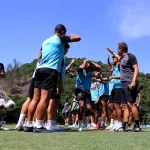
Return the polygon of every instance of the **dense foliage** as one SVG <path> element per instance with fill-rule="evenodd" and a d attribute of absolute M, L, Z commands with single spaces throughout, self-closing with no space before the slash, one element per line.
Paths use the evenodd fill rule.
<path fill-rule="evenodd" d="M 4 120 L 6 120 L 8 122 L 16 122 L 21 108 L 22 104 L 26 99 L 26 95 L 18 93 L 17 92 L 17 96 L 15 92 L 13 92 L 15 88 L 19 88 L 26 85 L 27 83 L 29 86 L 29 81 L 35 68 L 37 59 L 36 61 L 35 59 L 32 63 L 28 63 L 21 65 L 18 61 L 14 60 L 13 59 L 13 64 L 9 64 L 6 69 L 6 72 L 7 76 L 6 81 L 9 87 L 10 91 L 10 97 L 16 102 L 17 106 L 14 110 L 10 111 L 4 112 Z M 141 91 L 142 98 L 141 99 L 140 114 L 140 118 L 142 122 L 146 122 L 148 121 L 150 122 L 150 80 L 150 74 L 148 74 L 140 73 L 138 78 Z M 74 93 L 75 81 L 76 80 L 73 76 L 72 78 L 67 72 L 66 77 L 64 83 L 64 93 L 62 94 L 61 103 L 59 107 L 60 113 L 59 111 L 58 114 L 58 121 L 61 122 L 62 122 L 62 118 L 61 111 L 66 99 L 71 98 L 73 91 Z M 102 70 L 104 74 L 109 75 L 111 75 L 110 74 L 107 68 L 107 65 L 102 63 L 101 61 L 97 62 L 102 66 Z M 74 69 L 82 63 L 85 58 L 79 59 L 81 58 L 78 58 L 73 66 Z M 71 58 L 66 58 L 67 65 L 68 64 L 69 64 L 71 60 Z"/>

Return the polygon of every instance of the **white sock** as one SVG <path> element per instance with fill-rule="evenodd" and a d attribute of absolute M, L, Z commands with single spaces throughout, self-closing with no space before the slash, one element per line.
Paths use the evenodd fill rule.
<path fill-rule="evenodd" d="M 35 121 L 32 121 L 32 124 L 34 128 L 35 126 Z"/>
<path fill-rule="evenodd" d="M 56 120 L 47 120 L 47 124 L 50 126 L 52 126 L 56 125 Z"/>
<path fill-rule="evenodd" d="M 88 127 L 91 126 L 91 123 L 88 123 Z"/>
<path fill-rule="evenodd" d="M 101 125 L 105 124 L 105 122 L 101 122 Z"/>
<path fill-rule="evenodd" d="M 26 114 L 20 114 L 18 123 L 23 124 L 26 116 Z"/>
<path fill-rule="evenodd" d="M 32 121 L 27 121 L 27 127 L 33 127 Z"/>
<path fill-rule="evenodd" d="M 43 120 L 36 120 L 35 127 L 37 128 L 41 128 L 43 125 Z"/>
<path fill-rule="evenodd" d="M 118 120 L 114 120 L 114 124 L 117 128 L 118 124 Z"/>
<path fill-rule="evenodd" d="M 84 121 L 80 120 L 78 121 L 79 123 L 79 128 L 82 128 L 82 122 Z"/>
<path fill-rule="evenodd" d="M 122 127 L 122 122 L 118 122 L 118 127 Z"/>
<path fill-rule="evenodd" d="M 114 121 L 115 120 L 111 119 L 111 125 L 114 125 Z"/>
<path fill-rule="evenodd" d="M 95 127 L 96 127 L 96 124 L 95 123 L 91 123 L 92 126 Z"/>

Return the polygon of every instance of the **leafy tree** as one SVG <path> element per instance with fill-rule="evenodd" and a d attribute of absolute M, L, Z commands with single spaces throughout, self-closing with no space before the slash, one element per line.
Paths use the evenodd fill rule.
<path fill-rule="evenodd" d="M 13 60 L 13 65 L 12 63 L 8 64 L 6 71 L 6 80 L 8 85 L 12 88 L 16 87 L 16 85 L 20 87 L 25 85 L 29 82 L 31 78 L 37 62 L 36 58 L 35 60 L 34 60 L 30 63 L 22 64 L 18 61 L 17 60 Z M 140 117 L 141 122 L 145 122 L 150 121 L 150 74 L 148 74 L 140 73 L 138 78 L 139 84 L 141 91 L 141 96 Z M 66 99 L 72 99 L 72 92 L 73 94 L 75 88 L 75 84 L 76 78 L 72 77 L 67 73 L 66 72 L 66 77 L 64 83 L 63 81 L 64 87 L 64 93 L 63 93 L 61 98 L 61 102 L 59 106 L 59 111 L 57 115 L 58 122 L 61 123 L 62 123 L 63 119 L 63 117 L 61 113 L 63 106 L 64 102 L 65 104 Z M 5 115 L 4 119 L 8 122 L 8 121 L 12 122 L 16 122 L 17 121 L 20 110 L 23 103 L 26 99 L 26 95 L 20 94 L 22 95 L 17 95 L 13 94 L 9 96 L 16 102 L 17 106 L 14 110 L 10 111 L 4 113 Z M 110 75 L 110 72 L 108 71 L 107 64 L 104 64 L 100 61 L 96 62 L 102 66 L 102 68 L 103 74 Z M 75 69 L 82 63 L 85 58 L 77 58 L 75 63 L 73 66 L 74 70 Z M 68 65 L 70 63 L 72 58 L 66 58 L 68 57 L 65 58 Z"/>

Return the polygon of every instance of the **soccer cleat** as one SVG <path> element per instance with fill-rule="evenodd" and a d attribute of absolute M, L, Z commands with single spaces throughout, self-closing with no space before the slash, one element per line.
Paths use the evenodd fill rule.
<path fill-rule="evenodd" d="M 18 123 L 16 126 L 16 130 L 20 131 L 24 131 L 24 129 L 23 124 Z"/>
<path fill-rule="evenodd" d="M 133 132 L 140 132 L 141 130 L 141 128 L 137 126 L 135 126 L 132 131 Z"/>
<path fill-rule="evenodd" d="M 35 133 L 48 133 L 49 132 L 46 128 L 42 127 L 40 128 L 34 128 L 33 131 Z"/>
<path fill-rule="evenodd" d="M 105 124 L 102 124 L 100 128 L 100 130 L 105 130 L 106 127 Z"/>
<path fill-rule="evenodd" d="M 130 127 L 128 127 L 127 130 L 131 132 L 133 129 Z"/>
<path fill-rule="evenodd" d="M 70 126 L 68 127 L 70 128 L 75 128 L 75 124 L 74 124 Z"/>
<path fill-rule="evenodd" d="M 108 131 L 114 132 L 115 132 L 115 131 L 117 128 L 118 127 L 114 125 L 113 128 L 112 128 Z"/>
<path fill-rule="evenodd" d="M 129 132 L 128 127 L 125 127 L 123 128 L 124 132 L 128 132 L 128 130 Z"/>
<path fill-rule="evenodd" d="M 111 124 L 104 130 L 111 130 L 114 126 L 115 125 Z"/>
<path fill-rule="evenodd" d="M 1 124 L 0 126 L 0 130 L 4 130 L 4 128 Z"/>
<path fill-rule="evenodd" d="M 0 125 L 0 130 L 3 130 L 8 131 L 10 129 L 8 128 L 4 128 L 3 125 Z"/>
<path fill-rule="evenodd" d="M 114 132 L 124 132 L 123 127 L 119 127 L 115 129 Z"/>
<path fill-rule="evenodd" d="M 24 132 L 33 132 L 33 127 L 26 127 L 25 129 L 24 127 Z"/>
<path fill-rule="evenodd" d="M 84 131 L 83 130 L 83 128 L 81 127 L 77 130 L 80 132 Z"/>
<path fill-rule="evenodd" d="M 49 131 L 56 132 L 60 132 L 65 130 L 61 128 L 60 128 L 56 125 L 52 125 L 54 126 L 46 126 L 46 129 Z"/>
<path fill-rule="evenodd" d="M 88 127 L 88 130 L 97 130 L 99 128 L 97 128 L 93 126 L 92 125 L 89 129 Z"/>

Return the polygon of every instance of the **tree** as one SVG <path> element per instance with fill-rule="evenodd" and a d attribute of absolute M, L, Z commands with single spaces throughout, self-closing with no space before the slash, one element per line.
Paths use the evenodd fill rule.
<path fill-rule="evenodd" d="M 17 60 L 13 60 L 13 63 L 9 63 L 6 70 L 6 80 L 10 88 L 16 88 L 16 86 L 21 86 L 27 83 L 31 78 L 37 62 L 36 58 L 35 60 L 34 60 L 30 63 L 22 64 L 18 61 Z M 139 84 L 141 91 L 141 97 L 140 116 L 140 120 L 141 122 L 145 122 L 149 121 L 150 107 L 150 74 L 148 74 L 140 73 L 138 78 Z M 60 123 L 62 120 L 62 114 L 60 113 L 67 98 L 72 99 L 72 92 L 73 94 L 75 88 L 75 84 L 76 78 L 74 77 L 69 77 L 71 76 L 67 73 L 66 72 L 66 77 L 63 83 L 64 85 L 64 93 L 62 94 L 61 101 L 59 107 L 59 111 L 57 115 L 58 116 L 58 120 L 56 120 Z M 17 120 L 18 115 L 21 108 L 22 104 L 26 98 L 22 95 L 17 96 L 14 94 L 12 94 L 11 97 L 16 103 L 17 101 L 17 108 L 6 114 L 5 120 L 8 121 L 9 121 L 10 118 L 13 118 L 12 122 Z M 108 71 L 107 64 L 104 64 L 100 61 L 96 62 L 101 65 L 103 74 L 110 75 L 110 72 Z M 78 58 L 73 66 L 74 70 L 75 69 L 82 63 L 85 58 Z M 70 63 L 72 58 L 69 58 L 65 57 L 67 64 L 69 64 Z M 18 74 L 19 72 L 19 76 Z M 14 112 L 14 116 L 13 114 Z"/>

